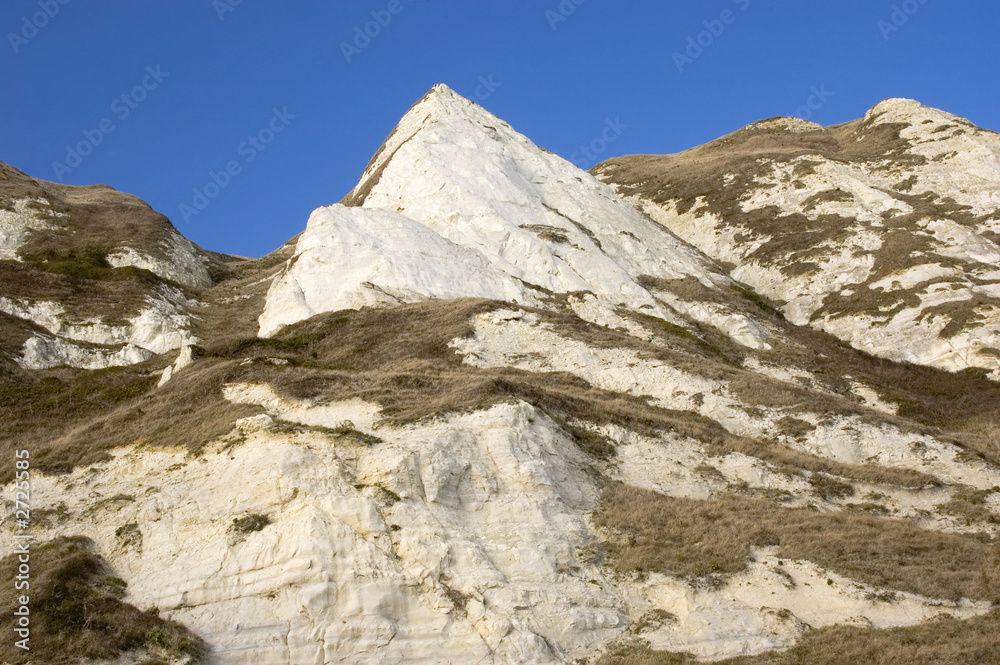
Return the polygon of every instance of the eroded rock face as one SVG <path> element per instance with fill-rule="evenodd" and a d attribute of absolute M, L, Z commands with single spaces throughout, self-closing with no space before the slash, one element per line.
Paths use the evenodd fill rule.
<path fill-rule="evenodd" d="M 282 398 L 265 385 L 234 384 L 225 388 L 228 400 L 264 406 L 268 414 L 240 421 L 228 440 L 196 459 L 175 451 L 120 450 L 111 462 L 63 476 L 38 479 L 37 490 L 47 508 L 60 504 L 65 520 L 50 523 L 46 536 L 85 530 L 129 587 L 128 602 L 191 626 L 212 646 L 219 665 L 325 663 L 570 663 L 593 656 L 601 646 L 637 631 L 659 648 L 690 651 L 705 658 L 757 653 L 793 643 L 806 627 L 781 613 L 785 609 L 815 626 L 862 619 L 876 626 L 911 625 L 944 613 L 967 618 L 987 612 L 989 603 L 943 602 L 903 593 L 892 603 L 872 600 L 874 590 L 806 562 L 778 561 L 773 552 L 761 551 L 746 572 L 714 591 L 661 575 L 622 578 L 589 553 L 604 537 L 590 522 L 601 489 L 591 461 L 551 419 L 526 403 L 513 404 L 402 428 L 380 425 L 378 407 L 358 401 L 319 405 Z M 712 492 L 694 470 L 712 462 L 733 479 L 803 492 L 794 482 L 745 458 L 711 458 L 696 443 L 669 436 L 655 441 L 620 431 L 622 453 L 604 475 L 683 496 Z"/>
<path fill-rule="evenodd" d="M 594 172 L 664 225 L 711 256 L 734 265 L 730 275 L 775 301 L 791 321 L 829 332 L 860 349 L 889 358 L 954 370 L 980 366 L 1000 376 L 995 350 L 1000 346 L 1000 247 L 997 233 L 1000 222 L 1000 137 L 961 118 L 908 100 L 890 99 L 877 105 L 858 121 L 831 128 L 790 127 L 776 121 L 756 123 L 718 141 L 674 156 L 619 158 L 595 167 Z"/>
<path fill-rule="evenodd" d="M 672 315 L 640 283 L 643 276 L 670 280 L 692 276 L 710 285 L 729 281 L 708 259 L 617 197 L 611 189 L 563 159 L 539 148 L 499 119 L 444 86 L 437 86 L 406 114 L 369 165 L 356 188 L 338 205 L 315 211 L 285 274 L 274 283 L 261 322 L 261 336 L 317 313 L 378 303 L 407 302 L 464 295 L 537 304 L 550 295 L 590 292 L 609 314 L 618 305 L 670 319 Z"/>
<path fill-rule="evenodd" d="M 52 334 L 36 334 L 25 342 L 19 364 L 26 369 L 44 369 L 61 366 L 96 369 L 140 363 L 159 353 L 164 353 L 194 342 L 187 300 L 181 291 L 164 285 L 148 298 L 143 309 L 130 319 L 119 324 L 107 324 L 98 316 L 82 318 L 68 314 L 61 303 L 53 301 L 27 302 L 0 296 L 0 311 L 33 323 Z"/>
<path fill-rule="evenodd" d="M 241 425 L 246 442 L 193 461 L 175 453 L 126 452 L 88 481 L 90 499 L 73 490 L 83 478 L 45 483 L 47 496 L 63 501 L 72 513 L 90 510 L 101 523 L 95 535 L 117 571 L 128 581 L 132 601 L 141 606 L 155 606 L 198 631 L 217 648 L 219 663 L 388 662 L 429 663 L 560 662 L 569 655 L 583 656 L 597 644 L 619 634 L 628 625 L 621 600 L 613 589 L 589 583 L 574 550 L 591 539 L 583 517 L 593 506 L 598 492 L 582 456 L 546 417 L 526 405 L 502 407 L 421 427 L 392 430 L 371 427 L 376 410 L 363 404 L 311 408 L 276 398 L 267 387 L 232 386 L 230 399 L 266 404 L 274 415 L 334 427 L 349 417 L 356 428 L 385 439 L 375 444 L 317 434 L 281 435 L 267 429 L 268 417 Z M 249 514 L 267 515 L 271 523 L 251 533 L 234 529 L 234 519 Z"/>
<path fill-rule="evenodd" d="M 284 324 L 293 323 L 324 312 L 378 305 L 390 305 L 436 298 L 479 297 L 505 301 L 538 302 L 527 286 L 493 266 L 484 255 L 456 244 L 400 213 L 347 207 L 338 204 L 316 210 L 311 216 L 305 232 L 296 245 L 296 252 L 287 269 L 272 285 L 261 321 L 260 335 L 269 337 Z"/>
<path fill-rule="evenodd" d="M 0 208 L 0 260 L 19 260 L 18 250 L 26 243 L 29 234 L 34 231 L 47 231 L 53 228 L 53 224 L 38 214 L 38 208 L 48 206 L 49 202 L 44 199 L 22 198 L 11 202 L 10 207 L 6 209 Z"/>
<path fill-rule="evenodd" d="M 219 256 L 206 253 L 180 234 L 167 219 L 138 199 L 104 186 L 79 187 L 36 180 L 0 162 L 0 311 L 44 328 L 50 334 L 36 334 L 24 345 L 19 363 L 30 370 L 62 366 L 95 369 L 139 363 L 193 341 L 191 307 L 195 294 L 212 285 L 211 269 L 218 269 Z"/>
<path fill-rule="evenodd" d="M 0 161 L 0 260 L 22 261 L 49 260 L 54 255 L 81 254 L 89 250 L 99 250 L 112 267 L 130 266 L 148 270 L 162 279 L 190 288 L 205 288 L 213 282 L 209 270 L 214 258 L 181 235 L 166 218 L 153 210 L 143 201 L 105 186 L 73 186 L 34 179 Z M 52 238 L 53 231 L 62 236 L 58 241 Z"/>
<path fill-rule="evenodd" d="M 42 185 L 20 180 L 18 203 L 0 210 L 0 266 L 10 278 L 0 296 L 0 324 L 11 341 L 0 348 L 0 387 L 6 400 L 30 414 L 0 423 L 53 476 L 33 471 L 33 536 L 86 535 L 126 585 L 124 601 L 183 623 L 205 639 L 218 665 L 414 663 L 496 665 L 591 662 L 634 641 L 707 660 L 785 649 L 825 626 L 915 627 L 942 615 L 971 620 L 991 611 L 989 585 L 946 588 L 868 578 L 822 549 L 790 557 L 774 533 L 753 544 L 725 576 L 618 564 L 655 516 L 646 511 L 624 528 L 609 526 L 609 488 L 621 487 L 666 501 L 709 501 L 840 523 L 873 514 L 881 527 L 990 550 L 1000 535 L 1000 463 L 991 444 L 1000 394 L 987 379 L 877 362 L 818 332 L 790 324 L 730 274 L 778 302 L 787 319 L 836 333 L 863 349 L 947 368 L 991 365 L 995 241 L 994 136 L 912 102 L 889 99 L 856 123 L 829 129 L 790 119 L 767 120 L 681 158 L 618 159 L 597 170 L 649 216 L 604 184 L 538 147 L 483 110 L 440 85 L 410 109 L 344 202 L 315 210 L 302 236 L 203 295 L 211 261 L 153 223 L 146 242 L 84 257 L 53 249 L 51 259 L 93 287 L 82 303 L 59 275 L 21 251 L 66 213 L 48 209 Z M 61 366 L 97 369 L 155 359 L 125 371 L 107 394 Z M 142 207 L 99 188 L 56 192 L 66 201 L 107 196 L 133 211 Z M 97 279 L 124 265 L 150 271 L 124 288 Z M 669 548 L 691 553 L 708 534 L 695 526 Z M 56 402 L 64 425 L 28 422 Z M 11 520 L 0 523 L 0 545 L 10 551 L 18 530 Z M 957 571 L 943 553 L 939 583 Z M 902 560 L 926 559 L 918 541 Z M 876 551 L 868 565 L 899 564 Z M 708 519 L 712 531 L 731 514 Z M 115 665 L 144 660 L 133 652 Z"/>
<path fill-rule="evenodd" d="M 148 270 L 162 278 L 187 287 L 202 288 L 210 286 L 212 282 L 202 251 L 191 242 L 178 233 L 172 235 L 158 246 L 161 255 L 157 256 L 145 251 L 128 246 L 118 249 L 107 255 L 106 260 L 114 267 L 129 266 Z"/>
<path fill-rule="evenodd" d="M 644 396 L 667 409 L 697 413 L 718 423 L 731 433 L 761 439 L 778 438 L 787 446 L 827 459 L 853 464 L 876 460 L 882 466 L 929 472 L 950 483 L 972 486 L 985 490 L 1000 485 L 1000 473 L 993 465 L 979 461 L 961 461 L 963 449 L 926 435 L 903 431 L 889 422 L 873 422 L 869 419 L 848 415 L 833 417 L 812 412 L 802 403 L 789 409 L 765 408 L 732 391 L 727 381 L 708 379 L 697 371 L 675 367 L 668 363 L 646 358 L 642 352 L 632 350 L 595 348 L 581 341 L 567 339 L 532 315 L 522 311 L 498 311 L 475 318 L 475 336 L 453 340 L 453 347 L 464 357 L 464 362 L 481 367 L 515 367 L 533 372 L 551 371 L 572 373 L 593 385 L 613 392 Z M 777 423 L 791 414 L 807 423 L 810 432 L 796 436 L 784 435 Z"/>

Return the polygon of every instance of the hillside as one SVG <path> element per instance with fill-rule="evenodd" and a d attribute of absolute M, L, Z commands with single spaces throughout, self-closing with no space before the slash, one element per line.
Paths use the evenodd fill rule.
<path fill-rule="evenodd" d="M 29 449 L 38 592 L 32 619 L 58 639 L 38 638 L 32 657 L 0 643 L 0 662 L 79 665 L 381 663 L 642 665 L 710 661 L 731 665 L 881 662 L 899 665 L 1000 662 L 1000 383 L 990 378 L 996 356 L 986 256 L 936 233 L 915 201 L 935 206 L 933 217 L 989 244 L 995 192 L 969 175 L 986 153 L 917 162 L 921 148 L 893 114 L 926 112 L 910 102 L 886 101 L 862 121 L 828 129 L 787 120 L 764 121 L 681 156 L 620 158 L 584 173 L 445 86 L 436 86 L 401 119 L 346 198 L 312 212 L 302 233 L 260 260 L 223 256 L 196 248 L 141 202 L 108 189 L 55 186 L 5 168 L 0 304 L 0 428 L 4 459 Z M 121 362 L 79 363 L 68 355 L 33 363 L 34 338 L 85 348 L 73 327 L 135 315 L 167 292 L 178 293 L 178 342 Z M 951 268 L 948 292 L 979 294 L 951 301 L 964 317 L 949 356 L 929 357 L 943 316 L 923 297 L 931 285 L 902 278 L 928 324 L 879 323 L 862 306 L 834 315 L 847 255 L 866 268 L 851 277 L 883 313 L 899 308 L 900 289 L 866 286 L 932 260 Z M 913 178 L 913 202 L 888 215 L 907 195 L 874 194 L 875 178 Z M 955 120 L 954 139 L 992 145 L 993 135 Z M 3 559 L 3 606 L 13 608 L 14 558 Z M 10 510 L 0 527 L 7 553 L 22 531 Z M 144 285 L 132 305 L 107 296 L 119 283 Z M 846 179 L 855 177 L 851 197 L 816 196 Z M 772 183 L 769 179 L 809 159 L 815 170 Z M 796 276 L 772 277 L 798 261 L 816 264 Z M 101 340 L 101 359 L 128 346 Z M 61 329 L 35 312 L 59 310 Z M 12 496 L 13 463 L 0 467 Z M 88 217 L 72 206 L 93 200 Z"/>
<path fill-rule="evenodd" d="M 225 258 L 203 251 L 179 234 L 168 220 L 139 199 L 104 186 L 78 187 L 36 180 L 0 162 L 0 266 L 3 288 L 0 297 L 0 316 L 14 317 L 19 323 L 6 319 L 5 325 L 17 328 L 3 343 L 24 347 L 18 364 L 29 369 L 44 369 L 63 365 L 91 369 L 134 364 L 193 342 L 191 311 L 193 294 L 211 284 L 222 274 Z"/>
<path fill-rule="evenodd" d="M 1000 136 L 958 117 L 909 100 L 891 99 L 878 104 L 859 120 L 827 128 L 796 119 L 778 118 L 755 123 L 706 145 L 674 155 L 641 155 L 609 160 L 592 171 L 667 228 L 730 268 L 730 274 L 774 302 L 790 321 L 830 333 L 860 349 L 887 358 L 954 370 L 976 367 L 1000 378 L 1000 299 L 1000 245 Z"/>

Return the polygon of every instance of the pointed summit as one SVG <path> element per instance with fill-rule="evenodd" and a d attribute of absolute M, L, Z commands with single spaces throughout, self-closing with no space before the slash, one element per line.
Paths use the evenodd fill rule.
<path fill-rule="evenodd" d="M 441 84 L 431 89 L 405 115 L 370 162 L 359 182 L 337 209 L 315 214 L 297 248 L 313 258 L 296 262 L 287 278 L 277 280 L 261 322 L 262 335 L 317 313 L 382 301 L 390 294 L 395 301 L 411 302 L 422 297 L 488 297 L 533 302 L 555 294 L 586 293 L 607 313 L 622 305 L 666 318 L 670 316 L 642 284 L 642 277 L 676 279 L 691 276 L 706 284 L 725 280 L 708 259 L 626 203 L 609 187 L 561 157 L 541 149 L 502 120 Z M 457 291 L 439 257 L 452 256 L 468 269 Z M 391 228 L 407 230 L 408 246 L 385 238 Z M 365 266 L 344 267 L 351 255 L 371 257 Z M 399 216 L 394 220 L 368 214 L 377 211 Z"/>
<path fill-rule="evenodd" d="M 681 249 L 682 244 L 616 196 L 612 189 L 564 159 L 542 149 L 499 118 L 440 84 L 411 108 L 372 161 L 353 193 L 355 205 L 400 212 L 462 247 L 491 254 L 491 261 L 513 277 L 557 293 L 585 291 L 633 300 L 634 306 L 653 305 L 648 293 L 629 276 L 649 275 L 670 278 L 704 272 L 703 262 Z"/>
<path fill-rule="evenodd" d="M 466 131 L 474 127 L 495 129 L 496 125 L 502 125 L 515 134 L 507 124 L 473 102 L 461 96 L 445 84 L 436 84 L 408 110 L 367 165 L 357 185 L 341 202 L 349 206 L 363 205 L 372 187 L 377 184 L 385 167 L 394 157 L 399 149 L 423 129 L 442 123 L 459 123 L 463 121 L 467 124 Z"/>

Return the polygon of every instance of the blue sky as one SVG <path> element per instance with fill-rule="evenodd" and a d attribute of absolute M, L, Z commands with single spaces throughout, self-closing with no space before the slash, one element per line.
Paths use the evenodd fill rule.
<path fill-rule="evenodd" d="M 338 201 L 354 184 L 372 154 L 413 102 L 438 81 L 479 102 L 543 147 L 585 165 L 622 154 L 675 152 L 708 141 L 760 118 L 803 114 L 824 125 L 855 119 L 884 97 L 911 97 L 999 131 L 1000 4 L 992 0 L 711 0 L 698 2 L 622 0 L 5 0 L 0 8 L 0 159 L 38 178 L 77 184 L 104 183 L 141 197 L 170 218 L 180 231 L 207 249 L 250 256 L 264 255 L 303 229 L 312 209 Z M 589 157 L 579 150 L 601 136 L 609 122 L 617 125 L 613 141 Z"/>

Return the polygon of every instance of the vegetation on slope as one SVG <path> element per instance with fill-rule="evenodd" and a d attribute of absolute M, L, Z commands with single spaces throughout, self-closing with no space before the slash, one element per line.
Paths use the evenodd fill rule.
<path fill-rule="evenodd" d="M 851 626 L 836 626 L 808 631 L 797 644 L 786 651 L 714 661 L 714 665 L 855 665 L 861 663 L 868 665 L 988 665 L 1000 662 L 1000 610 L 995 610 L 985 616 L 967 620 L 959 620 L 946 617 L 912 627 L 880 629 Z M 698 661 L 683 654 L 657 652 L 640 643 L 622 645 L 599 660 L 596 665 L 693 665 Z"/>
<path fill-rule="evenodd" d="M 163 664 L 168 659 L 186 658 L 193 665 L 204 661 L 205 648 L 201 641 L 180 624 L 161 618 L 154 612 L 144 612 L 124 601 L 126 583 L 112 575 L 109 566 L 95 553 L 91 540 L 81 537 L 61 537 L 30 547 L 31 585 L 28 591 L 17 591 L 14 584 L 19 564 L 16 553 L 0 560 L 0 631 L 6 637 L 0 644 L 0 661 L 13 664 L 77 665 L 81 658 L 110 659 L 128 653 L 147 653 L 146 665 Z M 20 606 L 19 597 L 26 592 L 30 597 L 30 652 L 15 646 L 14 630 L 17 620 L 14 613 Z"/>
<path fill-rule="evenodd" d="M 908 591 L 933 598 L 956 600 L 963 598 L 1000 602 L 1000 551 L 995 545 L 970 536 L 924 530 L 900 520 L 844 511 L 825 513 L 807 509 L 783 507 L 767 500 L 737 495 L 720 495 L 707 500 L 676 498 L 618 483 L 607 484 L 596 517 L 598 523 L 622 535 L 610 550 L 612 564 L 620 571 L 655 572 L 682 577 L 697 578 L 713 576 L 719 579 L 742 571 L 751 560 L 753 547 L 777 546 L 782 558 L 809 561 L 842 575 L 877 587 Z"/>

